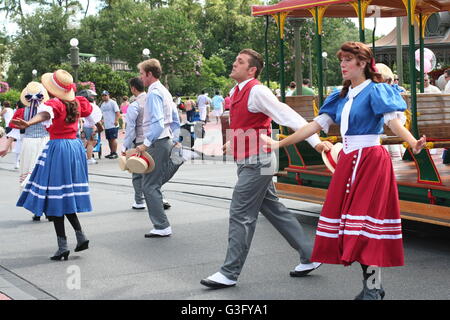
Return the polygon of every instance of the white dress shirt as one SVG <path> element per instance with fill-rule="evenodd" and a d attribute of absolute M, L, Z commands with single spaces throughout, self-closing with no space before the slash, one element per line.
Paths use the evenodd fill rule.
<path fill-rule="evenodd" d="M 279 101 L 277 97 L 273 94 L 269 88 L 261 84 L 262 85 L 255 85 L 250 92 L 248 102 L 248 111 L 254 113 L 263 113 L 280 125 L 288 127 L 296 131 L 308 123 L 303 117 L 286 104 Z M 319 136 L 316 134 L 306 139 L 306 140 L 313 148 L 321 142 Z M 254 79 L 252 78 L 238 84 L 240 91 L 250 81 Z M 230 92 L 230 96 L 234 94 L 235 86 Z"/>

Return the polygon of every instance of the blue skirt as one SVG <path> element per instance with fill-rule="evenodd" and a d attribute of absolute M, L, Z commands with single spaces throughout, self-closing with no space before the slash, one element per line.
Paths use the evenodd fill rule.
<path fill-rule="evenodd" d="M 47 216 L 55 216 L 60 217 L 67 214 L 92 211 L 89 193 L 88 178 L 88 169 L 85 150 L 80 139 L 58 139 L 54 140 L 50 140 L 44 148 L 24 189 L 16 205 L 25 208 L 40 217 L 44 212 Z"/>

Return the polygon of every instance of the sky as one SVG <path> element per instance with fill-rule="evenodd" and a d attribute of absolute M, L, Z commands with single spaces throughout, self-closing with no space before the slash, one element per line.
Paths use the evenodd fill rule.
<path fill-rule="evenodd" d="M 396 18 L 377 18 L 376 36 L 386 35 L 393 30 L 396 24 Z M 18 29 L 17 25 L 9 21 L 5 25 L 5 30 L 9 36 L 16 33 Z M 88 15 L 92 15 L 96 13 L 98 4 L 96 0 L 90 0 L 90 5 Z M 373 21 L 375 20 L 372 18 L 365 18 L 365 25 L 367 29 L 372 29 L 374 24 Z M 30 13 L 33 9 L 33 7 L 28 5 L 23 4 L 25 13 Z M 5 14 L 1 12 L 0 17 L 0 26 L 4 24 L 3 21 L 5 21 Z M 358 26 L 358 18 L 350 18 L 356 24 L 354 25 Z M 87 3 L 87 0 L 79 0 L 84 7 Z"/>

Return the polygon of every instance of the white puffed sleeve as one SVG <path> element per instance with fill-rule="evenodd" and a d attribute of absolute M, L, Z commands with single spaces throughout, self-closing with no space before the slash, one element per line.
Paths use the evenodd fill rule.
<path fill-rule="evenodd" d="M 20 140 L 21 137 L 20 130 L 21 129 L 13 128 L 6 136 L 10 138 L 17 139 L 15 140 Z"/>
<path fill-rule="evenodd" d="M 53 107 L 43 104 L 42 104 L 38 106 L 37 113 L 46 112 L 50 114 L 50 119 L 42 122 L 43 125 L 47 128 L 49 128 L 52 124 L 52 120 L 54 117 Z"/>
<path fill-rule="evenodd" d="M 102 114 L 101 109 L 97 106 L 93 106 L 91 114 L 85 118 L 90 124 L 94 125 L 99 122 L 102 118 Z"/>
<path fill-rule="evenodd" d="M 314 122 L 315 120 L 322 128 L 325 133 L 328 133 L 330 125 L 331 125 L 335 122 L 333 120 L 328 114 L 324 113 L 314 118 Z"/>
<path fill-rule="evenodd" d="M 383 114 L 384 122 L 387 126 L 389 122 L 389 121 L 397 118 L 399 119 L 402 125 L 404 125 L 406 122 L 406 117 L 404 113 L 405 112 L 398 111 L 395 111 L 391 112 Z"/>

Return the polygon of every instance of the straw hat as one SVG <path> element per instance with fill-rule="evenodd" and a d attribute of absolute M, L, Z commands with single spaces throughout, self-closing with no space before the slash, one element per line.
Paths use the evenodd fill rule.
<path fill-rule="evenodd" d="M 38 82 L 32 82 L 28 83 L 26 87 L 22 90 L 20 98 L 20 101 L 26 106 L 30 106 L 32 100 L 39 101 L 39 103 L 42 103 L 48 100 L 49 100 L 48 92 L 42 84 Z"/>
<path fill-rule="evenodd" d="M 72 75 L 65 70 L 59 69 L 52 73 L 46 73 L 41 77 L 41 81 L 44 86 L 50 94 L 62 100 L 68 101 L 72 101 L 75 99 L 75 95 L 76 85 L 74 84 Z"/>
<path fill-rule="evenodd" d="M 394 75 L 391 69 L 386 65 L 382 63 L 378 63 L 377 62 L 376 67 L 381 75 L 385 81 L 389 79 L 394 80 Z"/>
<path fill-rule="evenodd" d="M 120 155 L 118 158 L 118 160 L 119 166 L 122 171 L 128 170 L 127 166 L 126 165 L 127 158 L 124 156 Z"/>
<path fill-rule="evenodd" d="M 144 174 L 151 172 L 155 168 L 155 163 L 151 155 L 146 152 L 141 152 L 141 156 L 137 156 L 137 152 L 136 149 L 130 149 L 126 151 L 126 170 L 127 170 L 133 173 Z M 119 159 L 119 167 L 122 160 Z"/>
<path fill-rule="evenodd" d="M 329 152 L 322 151 L 322 157 L 323 161 L 329 170 L 333 173 L 334 173 L 338 160 L 339 154 L 343 147 L 342 143 L 336 143 Z"/>

